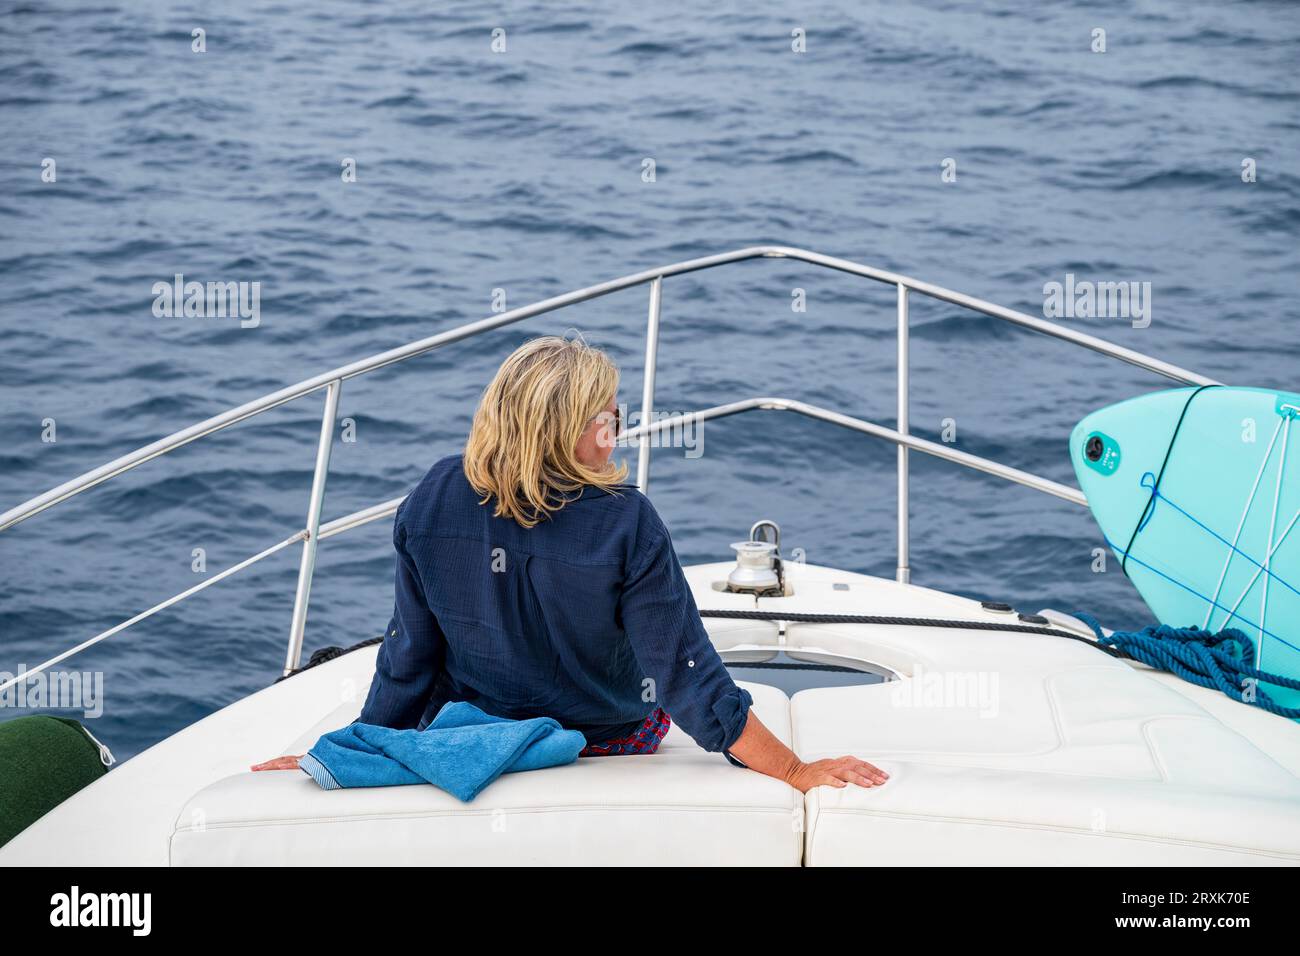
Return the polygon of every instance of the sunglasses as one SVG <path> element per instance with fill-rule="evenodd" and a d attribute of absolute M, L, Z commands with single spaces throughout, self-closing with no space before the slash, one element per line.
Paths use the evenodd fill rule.
<path fill-rule="evenodd" d="M 618 438 L 623 431 L 622 424 L 621 407 L 617 406 L 613 413 L 613 424 L 612 437 Z M 603 416 L 611 414 L 606 411 L 601 411 L 589 421 L 594 422 L 601 421 Z"/>

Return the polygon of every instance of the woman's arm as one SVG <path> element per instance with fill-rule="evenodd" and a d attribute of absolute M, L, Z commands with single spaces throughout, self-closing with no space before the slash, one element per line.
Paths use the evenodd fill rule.
<path fill-rule="evenodd" d="M 656 699 L 678 725 L 706 750 L 724 752 L 751 769 L 785 781 L 803 792 L 820 785 L 845 786 L 848 782 L 868 787 L 884 783 L 888 776 L 870 763 L 849 756 L 804 763 L 764 726 L 752 709 L 752 695 L 737 686 L 710 641 L 665 527 L 647 500 L 641 517 L 646 526 L 635 559 L 625 579 L 620 604 L 622 624 L 644 673 L 652 680 Z"/>
<path fill-rule="evenodd" d="M 804 793 L 817 786 L 828 785 L 841 788 L 852 782 L 867 788 L 882 784 L 888 779 L 888 774 L 871 764 L 852 756 L 825 759 L 805 764 L 764 726 L 756 714 L 750 709 L 744 731 L 728 750 L 749 768 L 784 781 Z"/>
<path fill-rule="evenodd" d="M 358 722 L 400 729 L 415 728 L 424 712 L 435 684 L 445 666 L 446 638 L 426 600 L 415 562 L 406 548 L 405 535 L 400 532 L 395 535 L 397 559 L 394 612 L 376 659 L 376 672 Z"/>

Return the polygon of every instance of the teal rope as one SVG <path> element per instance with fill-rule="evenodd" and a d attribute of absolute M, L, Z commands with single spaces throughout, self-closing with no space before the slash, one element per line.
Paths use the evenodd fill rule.
<path fill-rule="evenodd" d="M 1216 634 L 1197 627 L 1177 628 L 1165 625 L 1150 626 L 1139 632 L 1114 631 L 1106 637 L 1097 619 L 1082 613 L 1076 613 L 1075 617 L 1087 624 L 1094 632 L 1099 643 L 1113 647 L 1135 660 L 1174 674 L 1184 680 L 1208 688 L 1216 688 L 1232 699 L 1254 705 L 1288 719 L 1300 719 L 1300 708 L 1285 708 L 1273 701 L 1261 685 L 1265 683 L 1289 689 L 1300 689 L 1300 680 L 1256 670 L 1249 662 L 1254 660 L 1254 641 L 1237 628 L 1226 628 Z M 1247 699 L 1245 688 L 1247 679 L 1255 681 L 1253 700 Z"/>

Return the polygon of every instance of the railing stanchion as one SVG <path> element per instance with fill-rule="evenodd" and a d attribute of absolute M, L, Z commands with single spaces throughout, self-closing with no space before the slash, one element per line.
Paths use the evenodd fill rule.
<path fill-rule="evenodd" d="M 896 429 L 902 436 L 909 433 L 909 380 L 908 369 L 909 357 L 908 288 L 900 282 L 897 286 L 897 306 L 898 326 L 897 349 L 897 422 Z M 897 527 L 898 549 L 896 580 L 901 583 L 910 583 L 909 524 L 909 448 L 900 444 L 897 449 Z"/>
<path fill-rule="evenodd" d="M 320 521 L 342 380 L 337 378 L 327 386 L 307 518 L 306 531 L 295 598 L 284 671 L 286 675 L 298 668 L 301 658 L 310 593 L 319 535 Z"/>
<path fill-rule="evenodd" d="M 640 425 L 651 424 L 654 412 L 654 394 L 661 305 L 662 277 L 656 277 L 651 281 L 648 315 Z M 643 494 L 647 494 L 650 460 L 650 434 L 641 434 L 638 444 L 637 475 L 637 486 Z"/>

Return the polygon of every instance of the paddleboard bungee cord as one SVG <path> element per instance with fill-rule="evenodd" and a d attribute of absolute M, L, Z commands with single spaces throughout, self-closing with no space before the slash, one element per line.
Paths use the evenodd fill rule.
<path fill-rule="evenodd" d="M 1228 547 L 1231 555 L 1238 555 L 1259 570 L 1251 583 L 1253 584 L 1259 574 L 1265 574 L 1271 579 L 1295 594 L 1300 595 L 1300 590 L 1240 549 L 1234 544 L 1205 524 L 1188 511 L 1180 506 L 1172 499 L 1159 493 L 1156 489 L 1151 497 L 1167 502 L 1171 507 L 1214 538 Z M 1274 551 L 1285 539 L 1300 517 L 1299 513 L 1288 525 L 1286 530 L 1273 546 Z M 1224 609 L 1229 611 L 1229 620 L 1238 616 L 1233 609 Z M 1217 595 L 1215 599 L 1204 598 L 1222 609 L 1223 605 L 1217 605 Z"/>
<path fill-rule="evenodd" d="M 1273 638 L 1288 647 L 1299 650 L 1295 645 L 1240 613 L 1234 608 L 1229 608 L 1210 598 L 1194 588 L 1168 575 L 1151 565 L 1136 557 L 1132 559 L 1135 564 L 1202 600 L 1208 602 L 1215 608 L 1229 612 L 1229 620 L 1235 618 L 1245 625 L 1260 631 L 1263 635 Z M 1113 548 L 1118 551 L 1118 547 L 1110 539 L 1106 538 L 1106 543 Z"/>
<path fill-rule="evenodd" d="M 1158 495 L 1160 482 L 1163 476 L 1184 421 L 1193 400 L 1206 389 L 1220 386 L 1206 385 L 1195 389 L 1189 396 L 1184 405 L 1167 447 L 1159 472 L 1154 478 L 1151 495 L 1122 553 L 1121 570 L 1128 577 L 1127 562 L 1133 545 L 1138 535 L 1153 515 L 1155 502 Z M 1150 473 L 1144 473 L 1143 478 Z"/>

